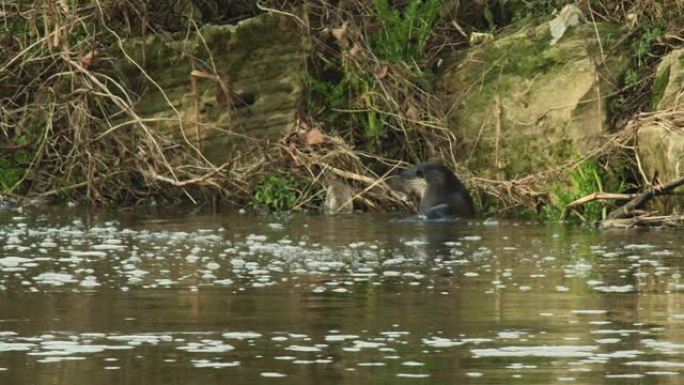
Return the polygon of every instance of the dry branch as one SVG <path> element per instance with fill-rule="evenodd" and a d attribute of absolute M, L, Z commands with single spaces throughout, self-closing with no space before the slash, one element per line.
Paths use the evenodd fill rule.
<path fill-rule="evenodd" d="M 579 207 L 587 203 L 598 200 L 625 200 L 634 198 L 637 194 L 604 193 L 606 192 L 595 192 L 591 194 L 576 200 L 566 205 L 561 215 L 561 220 L 565 219 L 569 211 L 574 210 Z"/>
<path fill-rule="evenodd" d="M 608 214 L 608 219 L 615 219 L 626 218 L 632 216 L 632 211 L 641 207 L 656 196 L 664 195 L 668 194 L 678 187 L 684 185 L 684 178 L 679 178 L 681 179 L 674 180 L 664 185 L 655 187 L 651 190 L 643 192 L 624 205 Z"/>

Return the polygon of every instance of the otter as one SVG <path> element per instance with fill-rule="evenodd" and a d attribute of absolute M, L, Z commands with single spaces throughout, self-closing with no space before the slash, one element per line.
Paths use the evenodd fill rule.
<path fill-rule="evenodd" d="M 399 172 L 390 179 L 390 186 L 406 194 L 418 196 L 420 200 L 419 215 L 429 219 L 438 219 L 452 216 L 463 217 L 472 217 L 475 213 L 473 201 L 468 190 L 452 171 L 437 161 L 426 161 Z"/>

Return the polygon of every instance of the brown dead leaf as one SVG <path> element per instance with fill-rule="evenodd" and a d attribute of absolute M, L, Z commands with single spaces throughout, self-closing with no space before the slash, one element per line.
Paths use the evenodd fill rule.
<path fill-rule="evenodd" d="M 95 61 L 96 56 L 96 52 L 97 51 L 93 50 L 87 54 L 81 57 L 80 64 L 86 69 L 90 69 L 93 65 Z"/>
<path fill-rule="evenodd" d="M 348 24 L 349 23 L 345 21 L 339 28 L 334 28 L 331 30 L 331 34 L 340 42 L 342 42 L 346 35 L 347 28 Z"/>
<path fill-rule="evenodd" d="M 306 140 L 306 144 L 311 146 L 321 144 L 325 142 L 326 138 L 324 134 L 317 128 L 313 128 L 307 132 L 305 140 Z"/>
<path fill-rule="evenodd" d="M 386 77 L 388 73 L 388 66 L 385 65 L 375 71 L 374 72 L 374 76 L 378 79 L 382 79 Z"/>
<path fill-rule="evenodd" d="M 299 132 L 305 132 L 311 128 L 310 124 L 307 122 L 303 120 L 299 120 L 298 123 Z"/>
<path fill-rule="evenodd" d="M 354 44 L 350 50 L 349 53 L 350 56 L 354 58 L 358 58 L 361 54 L 363 51 L 362 47 L 357 43 L 354 43 Z"/>
<path fill-rule="evenodd" d="M 405 115 L 406 119 L 410 120 L 411 121 L 418 121 L 419 119 L 419 112 L 415 106 L 411 104 L 406 108 Z"/>

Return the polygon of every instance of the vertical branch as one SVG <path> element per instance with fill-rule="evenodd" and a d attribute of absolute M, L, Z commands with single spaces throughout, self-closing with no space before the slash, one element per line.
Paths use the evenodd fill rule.
<path fill-rule="evenodd" d="M 193 75 L 195 72 L 195 64 L 194 60 L 191 56 L 189 59 L 192 70 L 193 70 L 190 75 L 191 86 L 193 98 L 193 107 L 195 131 L 197 138 L 197 142 L 198 150 L 202 153 L 202 141 L 200 119 L 200 100 L 199 81 L 197 77 Z"/>
<path fill-rule="evenodd" d="M 497 178 L 500 180 L 504 180 L 503 169 L 503 165 L 502 165 L 500 149 L 501 145 L 500 141 L 501 139 L 501 107 L 500 96 L 497 94 L 495 98 L 495 112 L 496 126 L 495 149 L 495 166 Z"/>

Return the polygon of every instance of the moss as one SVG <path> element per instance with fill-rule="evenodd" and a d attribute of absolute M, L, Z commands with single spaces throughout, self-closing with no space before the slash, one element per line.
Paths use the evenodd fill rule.
<path fill-rule="evenodd" d="M 660 74 L 657 74 L 655 80 L 653 88 L 653 93 L 651 105 L 654 110 L 658 110 L 658 106 L 662 99 L 669 82 L 671 67 L 667 66 Z"/>
<path fill-rule="evenodd" d="M 507 171 L 506 178 L 514 178 L 526 175 L 532 170 L 543 170 L 547 168 L 549 164 L 557 163 L 559 159 L 569 159 L 576 150 L 570 140 L 562 140 L 557 142 L 541 143 L 535 139 L 538 138 L 511 134 L 505 146 L 505 152 L 504 154 Z"/>
<path fill-rule="evenodd" d="M 610 81 L 602 81 L 597 86 L 595 72 L 603 70 L 595 67 L 593 57 L 600 55 L 597 34 L 606 50 L 614 44 L 619 36 L 620 27 L 604 23 L 588 24 L 570 28 L 556 45 L 550 45 L 551 37 L 548 22 L 537 25 L 526 25 L 513 32 L 469 50 L 466 57 L 445 66 L 438 83 L 443 91 L 447 102 L 454 105 L 448 118 L 450 127 L 466 143 L 462 158 L 473 172 L 501 175 L 501 171 L 508 177 L 517 177 L 563 164 L 572 154 L 586 150 L 579 139 L 600 135 L 605 117 L 595 98 L 597 94 L 610 95 L 611 85 Z M 494 169 L 494 139 L 497 134 L 495 110 L 501 110 L 500 154 L 503 171 Z M 619 77 L 625 71 L 628 61 L 618 54 L 611 54 L 604 65 Z M 591 91 L 596 87 L 606 88 L 600 93 Z M 471 148 L 477 139 L 477 148 Z"/>
<path fill-rule="evenodd" d="M 477 106 L 489 105 L 497 92 L 505 93 L 514 88 L 519 84 L 520 79 L 530 79 L 543 74 L 551 72 L 565 65 L 569 59 L 584 54 L 584 47 L 548 46 L 551 38 L 548 27 L 542 26 L 538 28 L 527 27 L 522 30 L 484 45 L 473 52 L 463 64 L 457 82 L 462 84 L 460 89 L 468 89 L 474 86 L 478 87 L 477 91 L 470 94 L 464 104 L 464 109 L 478 108 Z M 570 30 L 569 34 L 578 33 L 594 33 L 585 28 L 581 31 Z"/>
<path fill-rule="evenodd" d="M 122 57 L 112 69 L 120 74 L 115 77 L 125 79 L 127 88 L 140 97 L 136 102 L 135 109 L 142 117 L 158 119 L 149 125 L 174 139 L 182 137 L 177 113 L 170 109 L 168 99 L 181 115 L 185 134 L 192 143 L 201 137 L 203 154 L 218 165 L 247 148 L 245 137 L 262 138 L 275 138 L 293 124 L 301 99 L 309 45 L 296 22 L 288 17 L 264 14 L 234 25 L 207 25 L 200 29 L 201 35 L 182 33 L 129 40 L 125 44 L 128 53 L 164 91 L 164 95 L 140 73 L 139 68 Z M 218 82 L 212 76 L 217 75 L 233 94 L 241 99 L 230 100 L 222 98 Z M 198 88 L 193 88 L 192 70 L 201 71 L 209 76 L 194 77 Z M 196 119 L 205 124 L 201 130 L 195 130 Z M 225 102 L 235 102 L 231 109 Z M 199 118 L 195 115 L 199 106 Z M 233 132 L 239 135 L 231 135 L 226 132 Z"/>

